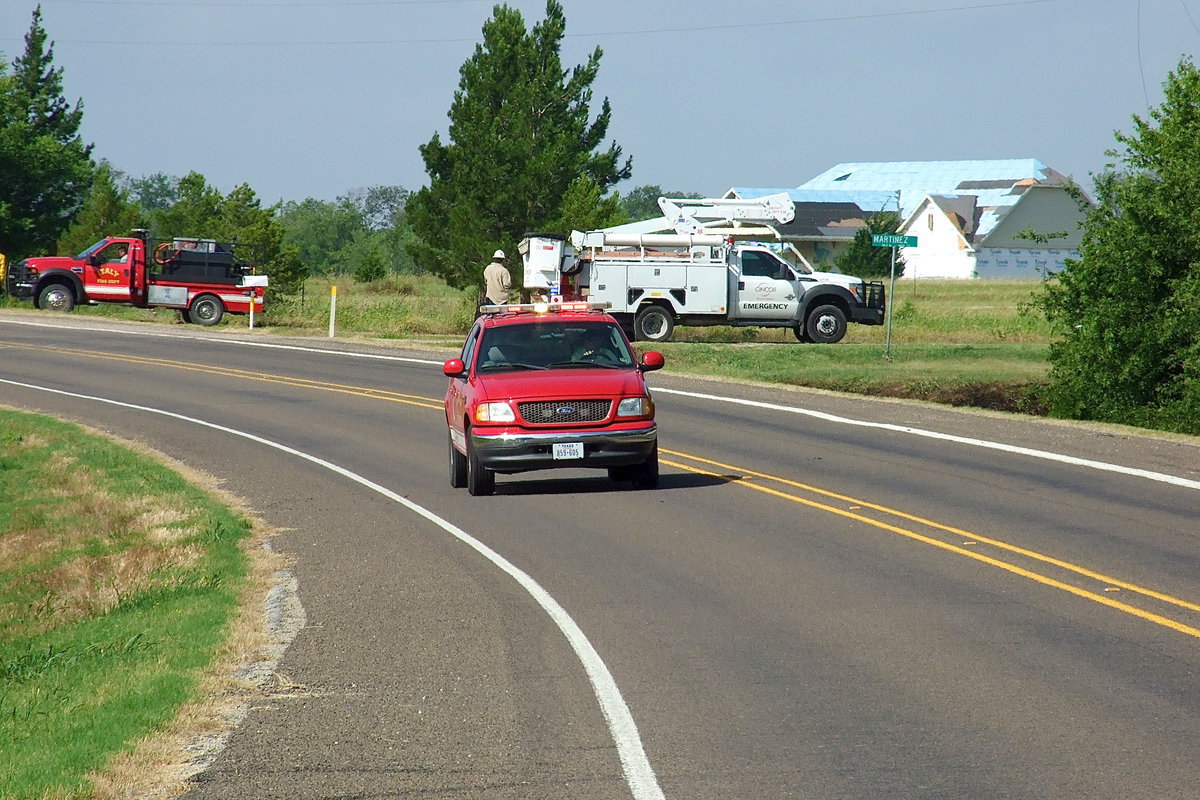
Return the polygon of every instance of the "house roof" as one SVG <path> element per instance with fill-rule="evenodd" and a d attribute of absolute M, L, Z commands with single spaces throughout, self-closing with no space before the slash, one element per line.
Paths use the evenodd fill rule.
<path fill-rule="evenodd" d="M 927 195 L 975 195 L 978 206 L 989 208 L 1012 207 L 1029 185 L 1043 185 L 1066 186 L 1070 180 L 1035 158 L 984 160 L 881 162 L 847 162 L 835 166 L 797 187 L 800 192 L 815 189 L 863 190 L 900 192 L 901 217 L 908 217 Z"/>

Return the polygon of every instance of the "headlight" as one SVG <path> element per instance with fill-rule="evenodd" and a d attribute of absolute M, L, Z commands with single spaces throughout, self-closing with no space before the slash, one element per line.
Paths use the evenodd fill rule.
<path fill-rule="evenodd" d="M 654 412 L 654 406 L 652 400 L 648 397 L 635 397 L 622 399 L 618 404 L 617 413 L 617 417 L 648 416 L 653 416 Z"/>
<path fill-rule="evenodd" d="M 483 403 L 477 406 L 475 413 L 475 420 L 478 422 L 515 422 L 515 413 L 510 405 L 504 402 L 494 402 L 490 403 Z"/>

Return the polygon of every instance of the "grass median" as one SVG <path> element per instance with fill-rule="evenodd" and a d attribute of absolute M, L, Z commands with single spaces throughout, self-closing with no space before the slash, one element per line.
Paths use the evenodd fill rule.
<path fill-rule="evenodd" d="M 218 661 L 229 655 L 231 633 L 255 571 L 245 548 L 255 526 L 244 516 L 160 461 L 68 423 L 0 408 L 0 472 L 5 487 L 0 499 L 0 743 L 0 796 L 8 800 L 129 797 L 127 781 L 145 767 L 113 767 L 147 739 L 176 725 L 182 707 L 201 698 L 200 686 Z"/>

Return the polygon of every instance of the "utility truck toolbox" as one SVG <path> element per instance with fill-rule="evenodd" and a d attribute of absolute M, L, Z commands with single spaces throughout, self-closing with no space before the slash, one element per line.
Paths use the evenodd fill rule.
<path fill-rule="evenodd" d="M 604 311 L 604 303 L 570 302 L 483 306 L 458 358 L 446 360 L 443 371 L 449 380 L 445 400 L 450 484 L 474 495 L 491 495 L 495 490 L 495 475 L 559 468 L 605 468 L 611 480 L 631 482 L 635 488 L 654 488 L 658 482 L 658 452 L 654 405 L 643 374 L 663 367 L 662 354 L 648 351 L 639 360 L 616 320 Z"/>

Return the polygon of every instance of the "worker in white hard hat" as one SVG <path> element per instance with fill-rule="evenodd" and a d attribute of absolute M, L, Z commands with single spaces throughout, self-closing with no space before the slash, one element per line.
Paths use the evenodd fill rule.
<path fill-rule="evenodd" d="M 485 296 L 488 303 L 501 304 L 508 302 L 511 286 L 511 276 L 505 265 L 506 257 L 504 251 L 499 249 L 494 252 L 492 260 L 484 269 Z"/>

